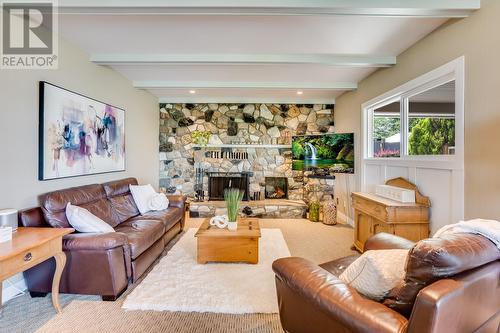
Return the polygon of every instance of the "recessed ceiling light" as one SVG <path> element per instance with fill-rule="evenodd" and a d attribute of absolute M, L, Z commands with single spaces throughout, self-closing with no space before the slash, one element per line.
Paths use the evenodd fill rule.
<path fill-rule="evenodd" d="M 194 90 L 189 90 L 190 95 L 191 94 L 195 94 L 197 92 Z"/>
<path fill-rule="evenodd" d="M 303 91 L 297 91 L 297 95 L 302 95 L 303 93 Z"/>

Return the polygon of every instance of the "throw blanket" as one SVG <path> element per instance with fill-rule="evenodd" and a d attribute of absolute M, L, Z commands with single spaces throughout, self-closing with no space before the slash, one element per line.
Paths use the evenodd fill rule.
<path fill-rule="evenodd" d="M 150 210 L 157 211 L 167 209 L 169 204 L 169 200 L 168 199 L 164 193 L 154 193 L 156 194 L 152 195 L 149 201 L 149 206 Z"/>
<path fill-rule="evenodd" d="M 474 220 L 462 221 L 455 224 L 447 225 L 441 228 L 435 233 L 434 237 L 439 237 L 444 234 L 465 233 L 479 234 L 485 237 L 494 242 L 496 246 L 500 249 L 500 222 L 495 220 L 473 219 Z"/>

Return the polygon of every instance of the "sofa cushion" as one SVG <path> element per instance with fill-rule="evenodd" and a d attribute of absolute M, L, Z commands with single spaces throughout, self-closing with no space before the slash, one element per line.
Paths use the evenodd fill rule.
<path fill-rule="evenodd" d="M 110 203 L 107 199 L 103 187 L 97 184 L 71 188 L 52 192 L 42 195 L 40 199 L 42 209 L 47 223 L 53 227 L 66 228 L 71 228 L 66 216 L 65 211 L 67 203 L 81 207 L 86 209 L 93 214 L 112 226 L 114 226 L 114 221 Z"/>
<path fill-rule="evenodd" d="M 63 251 L 74 251 L 91 250 L 95 251 L 102 250 L 108 250 L 113 249 L 119 247 L 128 247 L 128 241 L 127 237 L 123 234 L 114 232 L 116 233 L 89 234 L 85 233 L 74 233 L 67 235 L 63 237 Z"/>
<path fill-rule="evenodd" d="M 441 238 L 432 238 L 421 240 L 410 250 L 406 265 L 406 273 L 405 280 L 398 286 L 393 289 L 384 301 L 385 305 L 407 316 L 411 315 L 410 314 L 417 295 L 421 289 L 443 278 L 450 277 L 500 259 L 500 252 L 493 242 L 482 236 L 471 234 L 451 234 L 441 236 Z"/>
<path fill-rule="evenodd" d="M 120 224 L 115 228 L 116 232 L 124 233 L 127 236 L 130 247 L 131 258 L 135 259 L 144 252 L 165 234 L 165 228 L 162 222 L 155 220 L 130 220 Z"/>
<path fill-rule="evenodd" d="M 115 219 L 116 225 L 117 225 L 135 216 L 140 215 L 137 207 L 130 192 L 129 185 L 137 185 L 137 180 L 134 178 L 127 178 L 119 180 L 110 182 L 103 184 L 103 187 L 106 193 L 106 195 L 111 205 Z"/>
<path fill-rule="evenodd" d="M 145 214 L 132 219 L 133 220 L 156 220 L 161 221 L 164 225 L 167 231 L 182 219 L 184 213 L 183 209 L 176 207 L 170 207 L 165 210 L 157 211 L 152 211 L 145 213 Z"/>
<path fill-rule="evenodd" d="M 349 265 L 353 263 L 356 259 L 360 257 L 359 253 L 345 257 L 341 258 L 328 262 L 319 265 L 319 266 L 328 271 L 334 275 L 338 277 L 344 272 Z"/>

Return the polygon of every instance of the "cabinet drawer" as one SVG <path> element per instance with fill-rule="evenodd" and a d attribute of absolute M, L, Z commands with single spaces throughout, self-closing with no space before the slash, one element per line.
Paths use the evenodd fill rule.
<path fill-rule="evenodd" d="M 353 200 L 353 204 L 354 208 L 359 210 L 379 220 L 386 221 L 388 216 L 387 212 L 386 207 L 375 202 L 363 199 L 364 198 L 354 197 Z"/>
<path fill-rule="evenodd" d="M 25 270 L 49 258 L 53 255 L 50 242 L 47 242 L 10 258 L 0 262 L 0 281 L 12 275 Z"/>

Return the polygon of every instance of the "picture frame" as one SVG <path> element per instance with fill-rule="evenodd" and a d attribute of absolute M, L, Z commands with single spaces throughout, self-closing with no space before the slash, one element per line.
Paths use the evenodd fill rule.
<path fill-rule="evenodd" d="M 125 110 L 117 107 L 69 90 L 45 81 L 40 81 L 39 86 L 39 180 L 43 181 L 64 178 L 125 171 L 126 167 L 125 134 Z"/>

